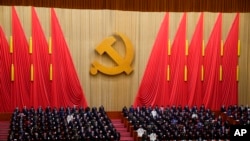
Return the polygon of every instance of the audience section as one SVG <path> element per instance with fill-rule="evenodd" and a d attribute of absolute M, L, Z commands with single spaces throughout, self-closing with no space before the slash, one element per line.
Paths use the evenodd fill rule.
<path fill-rule="evenodd" d="M 136 107 L 132 106 L 128 108 L 125 106 L 122 110 L 116 113 L 123 115 L 118 117 L 116 116 L 110 119 L 109 112 L 105 112 L 103 105 L 98 108 L 94 107 L 68 107 L 52 108 L 48 106 L 47 108 L 38 107 L 37 109 L 24 107 L 22 108 L 16 108 L 12 114 L 10 122 L 3 122 L 4 125 L 8 125 L 10 129 L 8 133 L 8 138 L 6 133 L 1 133 L 6 140 L 70 140 L 103 141 L 150 141 L 181 140 L 230 140 L 230 127 L 232 131 L 233 129 L 232 125 L 250 126 L 250 107 L 242 105 L 230 105 L 227 107 L 223 105 L 221 106 L 220 111 L 212 111 L 203 105 L 199 107 L 195 106 L 190 107 L 188 106 L 180 106 L 173 105 L 169 106 L 147 106 Z M 8 131 L 7 127 L 4 131 Z"/>
<path fill-rule="evenodd" d="M 173 105 L 164 107 L 163 106 L 147 107 L 143 106 L 141 107 L 124 107 L 122 110 L 122 121 L 127 128 L 131 133 L 135 141 L 146 140 L 157 140 L 161 141 L 170 140 L 230 140 L 230 129 L 231 125 L 250 125 L 250 107 L 246 106 L 239 106 L 235 105 L 226 107 L 221 105 L 221 111 L 212 111 L 208 108 L 203 105 L 199 107 L 195 106 L 191 107 L 187 106 L 177 106 Z"/>
<path fill-rule="evenodd" d="M 10 126 L 10 130 L 8 140 L 23 140 L 27 141 L 32 140 L 73 140 L 100 141 L 105 140 L 116 141 L 120 140 L 120 133 L 116 131 L 116 130 L 106 113 L 103 106 L 101 106 L 97 109 L 96 107 L 91 108 L 89 107 L 84 108 L 82 107 L 65 107 L 55 108 L 47 107 L 44 109 L 40 107 L 36 109 L 32 108 L 28 108 L 24 107 L 23 109 L 16 108 L 13 113 L 11 120 Z"/>

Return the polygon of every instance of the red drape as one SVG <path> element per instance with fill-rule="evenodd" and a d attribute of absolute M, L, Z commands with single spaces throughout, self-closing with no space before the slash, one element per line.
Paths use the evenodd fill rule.
<path fill-rule="evenodd" d="M 187 83 L 188 82 L 184 81 L 184 75 L 185 71 L 184 71 L 186 63 L 187 58 L 186 57 L 185 51 L 186 47 L 186 13 L 184 13 L 174 40 L 172 46 L 170 61 L 170 67 L 171 71 L 170 78 L 170 103 L 172 105 L 179 105 L 184 106 L 186 105 L 188 101 L 187 100 L 188 95 L 187 94 Z"/>
<path fill-rule="evenodd" d="M 10 102 L 11 97 L 10 93 L 11 89 L 11 68 L 11 56 L 7 39 L 6 38 L 1 26 L 0 27 L 0 64 L 0 106 L 0 112 L 8 112 L 10 111 L 12 107 L 10 103 L 11 101 Z"/>
<path fill-rule="evenodd" d="M 13 55 L 13 59 L 12 61 L 14 65 L 14 81 L 12 82 L 11 95 L 11 99 L 13 108 L 16 106 L 21 107 L 25 106 L 29 107 L 31 102 L 29 97 L 30 95 L 30 57 L 28 53 L 28 48 L 29 46 L 27 41 L 25 35 L 18 17 L 16 11 L 14 7 L 12 7 L 12 25 L 13 45 L 13 51 L 14 49 Z"/>
<path fill-rule="evenodd" d="M 75 105 L 80 106 L 87 106 L 87 102 L 84 96 L 84 94 L 79 81 L 78 78 L 77 74 L 75 70 L 74 65 L 65 40 L 55 12 L 54 9 L 51 9 L 51 19 L 52 47 L 52 65 L 53 71 L 52 80 L 52 103 L 50 103 L 54 106 L 71 106 Z"/>
<path fill-rule="evenodd" d="M 191 106 L 195 105 L 200 106 L 203 104 L 208 108 L 215 110 L 219 110 L 222 104 L 227 105 L 237 104 L 238 99 L 237 94 L 238 87 L 236 77 L 238 57 L 237 56 L 237 52 L 239 25 L 239 14 L 237 14 L 224 46 L 224 48 L 221 39 L 222 31 L 222 15 L 220 12 L 211 33 L 206 48 L 203 39 L 203 14 L 202 12 L 197 24 L 189 48 L 186 39 L 186 13 L 184 13 L 172 45 L 170 53 L 166 44 L 168 37 L 168 25 L 169 27 L 168 15 L 164 17 L 164 21 L 163 21 L 154 45 L 138 92 L 133 106 L 152 105 L 180 105 L 182 106 L 187 105 Z M 170 78 L 167 74 L 170 73 Z"/>
<path fill-rule="evenodd" d="M 55 10 L 51 9 L 52 47 L 52 54 L 50 53 L 50 49 L 43 32 L 34 7 L 32 7 L 32 38 L 30 38 L 30 46 L 28 43 L 14 7 L 12 7 L 12 39 L 9 46 L 1 27 L 0 30 L 0 71 L 0 97 L 1 95 L 0 104 L 0 112 L 12 112 L 15 107 L 23 108 L 24 106 L 37 108 L 39 106 L 45 107 L 50 105 L 58 107 L 63 106 L 81 106 L 86 107 L 87 103 L 73 64 L 67 45 L 55 14 Z M 13 51 L 11 53 L 10 49 L 11 47 Z"/>
<path fill-rule="evenodd" d="M 186 12 L 183 16 L 178 29 L 170 53 L 168 49 L 169 27 L 169 13 L 166 13 L 155 42 L 140 86 L 133 106 L 176 105 L 198 105 L 205 104 L 206 107 L 214 110 L 218 110 L 222 104 L 226 105 L 237 104 L 238 100 L 238 84 L 236 78 L 238 60 L 237 49 L 239 34 L 239 14 L 237 14 L 231 28 L 224 45 L 223 54 L 221 51 L 222 15 L 220 12 L 214 26 L 205 49 L 205 56 L 202 56 L 203 22 L 203 12 L 200 16 L 190 44 L 188 55 L 186 53 Z M 2 29 L 0 28 L 0 98 L 0 112 L 10 112 L 15 107 L 32 106 L 36 107 L 40 105 L 44 107 L 48 105 L 59 107 L 60 106 L 72 106 L 74 105 L 87 107 L 87 103 L 75 70 L 73 62 L 57 18 L 54 9 L 51 9 L 52 54 L 49 54 L 49 48 L 34 8 L 32 8 L 32 52 L 29 53 L 29 46 L 14 7 L 12 7 L 12 17 L 13 53 L 10 53 L 9 46 Z M 201 80 L 201 66 L 204 65 L 204 81 Z M 31 81 L 31 64 L 33 64 L 34 72 L 34 79 Z M 13 64 L 14 79 L 12 81 L 10 76 L 12 65 Z M 186 64 L 187 66 L 187 81 L 184 77 Z M 167 76 L 170 72 L 170 77 Z"/>
<path fill-rule="evenodd" d="M 205 76 L 204 81 L 204 89 L 203 93 L 205 94 L 203 102 L 207 108 L 210 108 L 214 110 L 219 110 L 221 106 L 221 97 L 222 99 L 221 87 L 222 85 L 220 79 L 220 73 L 221 57 L 222 59 L 220 52 L 221 45 L 222 27 L 222 15 L 220 12 L 211 34 L 205 50 L 204 63 L 204 67 L 205 73 L 204 71 Z"/>
<path fill-rule="evenodd" d="M 31 63 L 33 64 L 34 72 L 34 80 L 30 83 L 32 84 L 31 91 L 31 97 L 32 105 L 36 108 L 39 106 L 45 107 L 49 105 L 50 105 L 49 97 L 51 93 L 51 87 L 49 79 L 49 70 L 50 58 L 48 50 L 48 44 L 45 37 L 44 33 L 42 29 L 38 18 L 34 7 L 32 7 L 32 44 Z"/>
<path fill-rule="evenodd" d="M 229 33 L 226 40 L 224 47 L 224 54 L 222 62 L 223 69 L 224 71 L 223 72 L 222 91 L 222 96 L 221 101 L 222 99 L 222 104 L 226 106 L 231 105 L 238 104 L 238 84 L 236 78 L 237 73 L 238 57 L 238 48 L 239 28 L 239 13 L 237 13 Z"/>
<path fill-rule="evenodd" d="M 168 39 L 169 19 L 169 15 L 167 12 L 162 23 L 155 42 L 146 68 L 144 74 L 143 79 L 139 88 L 136 98 L 134 102 L 134 106 L 141 106 L 143 105 L 148 106 L 153 105 L 151 106 L 158 105 L 165 105 L 169 103 L 169 99 L 168 84 L 166 76 L 167 71 L 168 59 L 168 54 L 167 50 L 168 46 Z"/>
<path fill-rule="evenodd" d="M 199 106 L 201 105 L 203 100 L 202 85 L 202 72 L 203 58 L 202 54 L 203 42 L 203 15 L 205 14 L 201 13 L 200 17 L 196 26 L 196 28 L 189 46 L 188 63 L 188 105 L 191 106 L 195 105 Z"/>

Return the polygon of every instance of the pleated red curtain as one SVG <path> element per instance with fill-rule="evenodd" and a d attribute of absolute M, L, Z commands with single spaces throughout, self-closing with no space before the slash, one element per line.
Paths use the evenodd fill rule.
<path fill-rule="evenodd" d="M 188 99 L 187 101 L 188 96 L 187 89 L 187 81 L 188 77 L 185 81 L 185 76 L 187 71 L 187 69 L 185 73 L 185 67 L 187 64 L 187 55 L 185 51 L 186 51 L 186 13 L 184 13 L 180 23 L 171 48 L 170 65 L 170 71 L 171 69 L 170 78 L 170 102 L 169 100 L 170 105 L 179 105 L 183 106 L 187 105 Z"/>
<path fill-rule="evenodd" d="M 164 46 L 168 37 L 167 30 L 168 23 L 165 17 L 158 34 L 150 57 L 136 98 L 133 106 L 152 105 L 150 106 L 159 105 L 179 105 L 183 106 L 187 105 L 192 106 L 200 106 L 204 104 L 207 108 L 214 110 L 219 110 L 222 104 L 227 106 L 238 103 L 238 72 L 238 58 L 237 51 L 239 31 L 239 14 L 237 14 L 224 45 L 222 41 L 222 15 L 220 12 L 213 28 L 206 47 L 203 38 L 203 20 L 204 16 L 202 12 L 197 23 L 190 45 L 186 40 L 186 13 L 184 13 L 175 37 L 170 52 L 168 49 L 169 47 Z"/>
<path fill-rule="evenodd" d="M 51 85 L 51 83 L 49 79 L 49 68 L 50 62 L 49 47 L 43 31 L 38 18 L 34 7 L 32 7 L 32 39 L 31 45 L 32 43 L 31 61 L 31 65 L 33 65 L 34 72 L 33 75 L 33 80 L 31 80 L 31 97 L 32 105 L 36 108 L 39 106 L 45 107 L 49 105 L 50 105 Z"/>
<path fill-rule="evenodd" d="M 27 41 L 21 24 L 17 15 L 16 11 L 14 7 L 12 7 L 12 25 L 13 45 L 13 49 L 12 60 L 14 68 L 14 78 L 11 85 L 11 104 L 13 109 L 16 106 L 21 107 L 25 106 L 29 107 L 31 104 L 30 97 L 29 99 L 30 93 L 30 57 L 28 53 L 29 46 Z"/>
<path fill-rule="evenodd" d="M 169 103 L 169 97 L 170 99 L 168 84 L 169 86 L 167 79 L 167 71 L 169 59 L 168 52 L 168 47 L 169 19 L 169 15 L 167 12 L 162 23 L 152 50 L 151 53 L 147 66 L 145 70 L 144 75 L 135 100 L 134 102 L 134 106 L 141 106 L 143 105 L 148 106 L 161 105 L 165 105 Z"/>
<path fill-rule="evenodd" d="M 3 31 L 1 25 L 0 28 L 0 65 L 0 101 L 1 105 L 0 108 L 0 112 L 8 112 L 11 110 L 12 106 L 10 103 L 11 103 L 11 94 L 10 96 L 11 90 L 11 81 L 10 77 L 11 77 L 11 56 L 8 42 Z"/>
<path fill-rule="evenodd" d="M 52 71 L 51 82 L 52 95 L 51 102 L 52 105 L 57 107 L 60 106 L 82 106 L 86 107 L 87 106 L 87 102 L 84 96 L 84 94 L 73 63 L 67 44 L 64 38 L 64 36 L 55 13 L 54 9 L 51 9 L 51 22 L 52 44 L 52 52 L 51 56 L 52 58 L 51 65 L 52 63 L 50 70 Z"/>
<path fill-rule="evenodd" d="M 238 82 L 237 78 L 238 60 L 238 49 L 239 29 L 239 13 L 237 13 L 233 23 L 226 40 L 224 46 L 224 51 L 222 63 L 223 71 L 222 91 L 222 95 L 223 93 L 221 100 L 222 100 L 222 104 L 226 106 L 237 104 L 238 104 Z"/>
<path fill-rule="evenodd" d="M 175 36 L 172 47 L 169 42 L 169 13 L 166 13 L 156 39 L 135 100 L 133 106 L 178 105 L 195 105 L 199 106 L 203 104 L 208 108 L 214 110 L 218 110 L 221 105 L 229 105 L 238 103 L 238 57 L 239 19 L 239 14 L 237 14 L 223 46 L 222 42 L 222 15 L 220 12 L 211 33 L 206 48 L 203 41 L 203 14 L 202 12 L 196 26 L 190 45 L 186 41 L 186 13 L 184 13 Z M 30 40 L 30 47 L 28 43 L 14 7 L 12 7 L 12 37 L 9 46 L 3 31 L 0 27 L 0 61 L 0 89 L 1 103 L 0 112 L 6 112 L 11 111 L 15 107 L 32 106 L 36 107 L 49 105 L 58 107 L 61 106 L 87 106 L 87 102 L 73 63 L 67 44 L 65 40 L 54 9 L 51 9 L 51 35 L 52 33 L 51 47 L 47 42 L 34 8 L 32 8 L 32 37 Z"/>
<path fill-rule="evenodd" d="M 211 33 L 205 50 L 204 63 L 204 75 L 205 73 L 204 80 L 204 86 L 203 93 L 205 94 L 204 97 L 203 102 L 207 108 L 212 108 L 210 109 L 216 110 L 220 109 L 222 102 L 221 104 L 222 92 L 221 87 L 222 87 L 220 70 L 221 62 L 222 58 L 220 50 L 221 50 L 222 30 L 222 15 L 223 14 L 219 13 L 217 20 Z"/>
<path fill-rule="evenodd" d="M 40 106 L 44 107 L 49 106 L 57 107 L 64 106 L 81 106 L 86 107 L 87 103 L 79 80 L 65 40 L 54 11 L 52 8 L 51 11 L 52 44 L 50 47 L 48 44 L 36 13 L 34 7 L 32 7 L 32 36 L 29 40 L 29 44 L 26 38 L 14 6 L 12 8 L 12 38 L 10 38 L 10 46 L 8 43 L 3 32 L 2 28 L 0 28 L 0 47 L 1 54 L 0 59 L 2 63 L 0 63 L 0 88 L 1 103 L 0 112 L 12 112 L 15 107 L 23 108 L 24 106 L 36 108 Z"/>
<path fill-rule="evenodd" d="M 195 30 L 191 41 L 189 46 L 188 63 L 188 67 L 187 65 L 188 71 L 188 105 L 191 106 L 195 105 L 199 106 L 203 104 L 202 102 L 203 100 L 203 95 L 202 91 L 203 81 L 202 75 L 203 71 L 202 66 L 203 68 L 203 53 L 204 49 L 203 36 L 203 20 L 204 15 L 205 14 L 201 13 Z"/>

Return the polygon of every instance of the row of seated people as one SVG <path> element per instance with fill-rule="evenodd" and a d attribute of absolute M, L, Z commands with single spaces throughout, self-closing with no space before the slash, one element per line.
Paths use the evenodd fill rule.
<path fill-rule="evenodd" d="M 120 133 L 116 131 L 111 121 L 108 117 L 105 111 L 103 106 L 98 107 L 100 108 L 92 107 L 93 108 L 87 107 L 86 108 L 80 107 L 67 107 L 53 108 L 49 107 L 44 108 L 40 107 L 36 109 L 32 108 L 28 108 L 24 107 L 23 109 L 16 108 L 13 113 L 11 119 L 10 130 L 8 139 L 12 141 L 15 140 L 22 141 L 22 140 L 26 141 L 35 140 L 35 141 L 42 140 L 66 140 L 68 141 L 73 140 L 100 141 L 105 140 L 118 141 L 120 138 Z"/>
<path fill-rule="evenodd" d="M 149 141 L 149 137 L 156 138 L 151 140 L 157 140 L 161 141 L 166 140 L 213 140 L 211 139 L 220 140 L 226 140 L 230 138 L 230 124 L 228 120 L 224 121 L 221 116 L 216 116 L 210 109 L 206 109 L 203 104 L 201 107 L 194 106 L 192 107 L 184 106 L 186 107 L 172 105 L 174 106 L 160 107 L 156 106 L 152 107 L 151 106 L 147 107 L 146 106 L 136 107 L 131 106 L 130 108 L 124 107 L 122 111 L 123 115 L 132 125 L 134 130 L 137 131 L 138 137 L 141 137 L 143 141 L 144 139 Z"/>
<path fill-rule="evenodd" d="M 242 105 L 231 105 L 227 106 L 223 105 L 222 104 L 220 112 L 221 110 L 221 112 L 226 114 L 229 117 L 236 121 L 237 121 L 238 124 L 243 125 L 250 125 L 250 108 L 247 104 L 246 106 Z"/>

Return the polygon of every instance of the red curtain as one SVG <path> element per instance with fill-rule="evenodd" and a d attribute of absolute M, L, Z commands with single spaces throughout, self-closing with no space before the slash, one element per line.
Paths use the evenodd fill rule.
<path fill-rule="evenodd" d="M 11 88 L 11 67 L 11 56 L 9 48 L 8 42 L 2 29 L 2 27 L 0 27 L 0 64 L 0 102 L 1 104 L 0 108 L 0 112 L 6 112 L 10 111 L 12 107 L 10 103 L 11 95 L 10 96 Z"/>
<path fill-rule="evenodd" d="M 165 105 L 169 103 L 169 96 L 170 98 L 168 84 L 166 76 L 167 71 L 168 59 L 168 54 L 167 50 L 168 46 L 168 39 L 169 19 L 169 15 L 167 12 L 162 23 L 155 42 L 146 68 L 144 74 L 143 79 L 139 88 L 136 98 L 134 102 L 134 106 L 141 106 L 143 105 L 148 106 L 161 105 Z"/>
<path fill-rule="evenodd" d="M 51 93 L 51 87 L 49 79 L 49 72 L 50 58 L 48 48 L 48 44 L 45 37 L 44 33 L 42 29 L 38 18 L 34 7 L 32 7 L 32 44 L 31 63 L 33 64 L 34 72 L 34 80 L 30 82 L 32 83 L 31 92 L 31 97 L 32 105 L 36 108 L 39 106 L 45 107 L 49 105 L 50 105 L 49 97 Z"/>
<path fill-rule="evenodd" d="M 170 77 L 170 102 L 171 105 L 178 105 L 185 106 L 187 103 L 187 96 L 188 98 L 187 91 L 187 83 L 184 79 L 185 71 L 185 65 L 187 65 L 186 59 L 187 60 L 185 52 L 186 46 L 186 13 L 184 13 L 174 40 L 171 48 L 170 67 L 171 70 Z"/>
<path fill-rule="evenodd" d="M 205 94 L 203 102 L 207 108 L 212 108 L 210 109 L 216 110 L 220 109 L 221 105 L 222 92 L 221 89 L 222 84 L 220 80 L 220 74 L 221 56 L 220 51 L 221 47 L 222 25 L 222 15 L 223 14 L 219 13 L 218 18 L 215 24 L 212 32 L 209 39 L 205 50 L 204 63 L 204 67 L 205 73 L 204 71 L 205 76 L 204 81 L 204 89 L 203 93 Z"/>
<path fill-rule="evenodd" d="M 12 25 L 13 45 L 13 51 L 14 49 L 13 55 L 13 59 L 12 61 L 14 65 L 14 81 L 12 82 L 11 95 L 11 104 L 13 109 L 16 106 L 21 107 L 25 106 L 29 107 L 31 103 L 29 98 L 30 94 L 30 57 L 28 53 L 28 50 L 29 46 L 27 41 L 25 35 L 18 17 L 16 11 L 14 7 L 12 7 Z"/>
<path fill-rule="evenodd" d="M 51 19 L 52 47 L 52 78 L 51 82 L 52 86 L 52 103 L 50 103 L 54 106 L 73 106 L 73 105 L 86 107 L 87 106 L 87 102 L 84 96 L 83 89 L 82 91 L 81 85 L 74 67 L 74 65 L 69 52 L 68 47 L 64 38 L 63 33 L 60 26 L 57 18 L 54 9 L 51 9 Z"/>
<path fill-rule="evenodd" d="M 0 112 L 12 112 L 15 107 L 23 108 L 24 106 L 37 108 L 39 106 L 45 107 L 50 105 L 58 107 L 63 106 L 81 106 L 86 107 L 87 103 L 79 80 L 65 40 L 54 11 L 55 10 L 51 9 L 52 47 L 52 53 L 50 52 L 50 48 L 47 42 L 34 8 L 32 6 L 32 37 L 29 41 L 30 45 L 28 43 L 14 7 L 12 7 L 12 32 L 13 38 L 11 38 L 9 46 L 1 27 L 0 30 L 0 61 L 3 63 L 0 63 L 0 97 L 1 95 L 0 104 Z"/>
<path fill-rule="evenodd" d="M 173 104 L 183 106 L 188 104 L 188 106 L 205 104 L 205 106 L 214 110 L 218 110 L 222 104 L 226 105 L 237 104 L 238 100 L 237 66 L 238 62 L 237 49 L 239 33 L 239 14 L 237 14 L 231 28 L 223 47 L 221 43 L 222 23 L 222 15 L 220 12 L 218 17 L 207 43 L 204 57 L 202 48 L 203 46 L 203 13 L 201 14 L 191 41 L 189 48 L 187 48 L 186 37 L 186 12 L 183 16 L 170 51 L 170 46 L 168 41 L 169 35 L 169 13 L 166 13 L 155 42 L 140 86 L 133 106 L 151 106 L 160 105 L 164 106 Z M 41 105 L 42 107 L 49 105 L 58 107 L 61 106 L 87 106 L 86 100 L 75 70 L 73 62 L 57 18 L 54 9 L 51 9 L 52 54 L 49 53 L 49 48 L 34 8 L 32 8 L 32 53 L 29 49 L 29 46 L 14 7 L 12 7 L 12 26 L 13 42 L 9 45 L 1 28 L 0 29 L 0 62 L 0 101 L 1 103 L 0 112 L 11 112 L 14 107 L 32 106 L 36 107 Z M 204 80 L 202 80 L 202 64 L 204 67 Z M 13 53 L 10 53 L 9 47 L 13 45 Z M 33 79 L 30 78 L 33 73 Z M 30 68 L 33 64 L 33 69 Z"/>
<path fill-rule="evenodd" d="M 202 52 L 204 48 L 203 43 L 203 19 L 204 15 L 205 14 L 201 13 L 200 17 L 196 26 L 196 28 L 189 46 L 188 63 L 188 105 L 191 106 L 195 105 L 199 106 L 201 105 L 203 100 L 202 85 L 202 73 L 203 57 Z"/>
<path fill-rule="evenodd" d="M 222 104 L 226 106 L 231 105 L 238 104 L 238 88 L 237 75 L 238 55 L 238 49 L 239 29 L 239 13 L 237 13 L 229 33 L 225 42 L 224 49 L 224 53 L 222 62 L 223 72 L 222 91 L 222 95 L 223 93 L 221 100 L 222 100 Z"/>
<path fill-rule="evenodd" d="M 168 39 L 168 27 L 169 25 L 168 16 L 165 16 L 154 45 L 138 92 L 133 106 L 152 105 L 179 105 L 183 106 L 185 105 L 194 106 L 192 105 L 200 106 L 203 104 L 208 108 L 215 110 L 219 110 L 222 104 L 228 106 L 228 105 L 237 104 L 238 99 L 237 70 L 238 59 L 237 52 L 239 25 L 239 14 L 237 14 L 224 46 L 224 48 L 222 42 L 222 15 L 220 12 L 211 33 L 206 48 L 203 39 L 203 14 L 202 12 L 199 19 L 189 47 L 186 41 L 186 13 L 184 13 L 171 48 L 171 54 L 170 56 L 166 44 L 166 39 Z M 166 81 L 167 76 L 170 72 L 170 77 Z"/>

